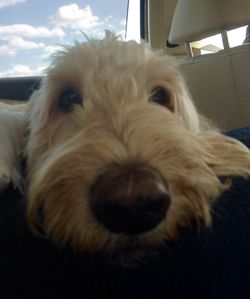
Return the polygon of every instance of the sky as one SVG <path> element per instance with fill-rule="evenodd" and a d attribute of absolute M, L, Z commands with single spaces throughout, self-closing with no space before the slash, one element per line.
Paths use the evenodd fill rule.
<path fill-rule="evenodd" d="M 73 44 L 75 40 L 81 41 L 85 40 L 83 32 L 88 35 L 100 38 L 104 36 L 104 30 L 107 29 L 114 31 L 118 34 L 125 35 L 127 8 L 127 0 L 26 0 L 0 0 L 0 77 L 4 77 L 30 75 L 39 75 L 44 68 L 48 66 L 50 59 L 50 55 L 60 47 L 59 45 L 65 45 Z"/>

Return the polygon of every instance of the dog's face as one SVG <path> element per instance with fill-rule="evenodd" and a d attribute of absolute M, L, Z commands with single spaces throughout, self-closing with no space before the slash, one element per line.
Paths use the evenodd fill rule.
<path fill-rule="evenodd" d="M 28 216 L 30 223 L 34 225 L 38 220 L 38 213 L 42 208 L 42 218 L 41 223 L 46 233 L 59 244 L 69 243 L 75 249 L 95 252 L 100 250 L 113 251 L 121 248 L 147 246 L 157 246 L 167 238 L 175 238 L 178 227 L 189 224 L 192 220 L 209 225 L 211 221 L 209 208 L 211 200 L 216 198 L 225 187 L 218 178 L 219 175 L 234 175 L 240 173 L 237 169 L 241 168 L 241 174 L 249 174 L 250 159 L 248 151 L 243 146 L 220 135 L 201 132 L 198 115 L 186 90 L 185 84 L 172 59 L 161 54 L 152 52 L 147 45 L 119 41 L 112 35 L 101 41 L 91 40 L 84 44 L 78 44 L 57 55 L 40 88 L 30 100 L 27 116 L 29 127 L 29 137 L 26 151 L 28 170 Z M 242 157 L 241 161 L 232 159 L 230 153 L 236 153 Z"/>

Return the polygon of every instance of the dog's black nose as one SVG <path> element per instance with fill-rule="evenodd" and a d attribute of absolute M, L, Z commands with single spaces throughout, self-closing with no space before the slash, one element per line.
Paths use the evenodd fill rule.
<path fill-rule="evenodd" d="M 146 167 L 134 169 L 132 167 L 127 169 L 119 169 L 111 168 L 98 177 L 91 189 L 90 197 L 92 210 L 98 222 L 102 224 L 109 230 L 114 233 L 122 233 L 130 235 L 134 235 L 146 232 L 151 230 L 157 226 L 165 216 L 170 203 L 170 198 L 167 186 L 161 176 L 154 170 Z"/>

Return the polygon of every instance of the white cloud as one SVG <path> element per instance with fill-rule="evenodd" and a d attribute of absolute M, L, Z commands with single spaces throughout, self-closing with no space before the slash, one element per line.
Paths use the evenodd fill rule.
<path fill-rule="evenodd" d="M 29 41 L 27 41 L 20 37 L 15 37 L 11 39 L 10 39 L 6 45 L 4 45 L 0 46 L 0 55 L 15 55 L 18 51 L 22 50 L 26 50 L 43 48 L 46 46 L 42 43 L 37 43 Z"/>
<path fill-rule="evenodd" d="M 12 6 L 22 2 L 24 2 L 27 0 L 0 0 L 0 8 L 6 7 L 8 6 Z"/>
<path fill-rule="evenodd" d="M 43 57 L 48 57 L 52 55 L 61 50 L 62 50 L 62 46 L 58 45 L 48 45 L 50 46 L 46 46 L 44 49 L 44 53 Z"/>
<path fill-rule="evenodd" d="M 6 40 L 14 36 L 22 37 L 37 38 L 42 38 L 61 37 L 65 35 L 65 34 L 63 30 L 59 28 L 55 28 L 51 30 L 47 28 L 42 26 L 38 27 L 34 27 L 30 25 L 24 24 L 14 24 L 12 25 L 0 26 L 0 39 Z"/>
<path fill-rule="evenodd" d="M 31 76 L 41 75 L 41 74 L 44 70 L 47 67 L 43 66 L 39 66 L 35 69 L 31 69 L 29 66 L 21 64 L 17 64 L 12 68 L 8 70 L 1 72 L 0 73 L 0 77 L 9 77 Z"/>
<path fill-rule="evenodd" d="M 69 5 L 63 6 L 58 9 L 56 14 L 50 17 L 51 21 L 59 27 L 69 27 L 76 30 L 88 30 L 96 27 L 101 24 L 99 17 L 94 15 L 90 6 L 88 4 L 87 6 L 83 8 L 79 8 L 77 4 L 74 3 Z"/>
<path fill-rule="evenodd" d="M 127 22 L 127 20 L 126 19 L 122 19 L 120 22 L 121 25 L 125 27 Z"/>

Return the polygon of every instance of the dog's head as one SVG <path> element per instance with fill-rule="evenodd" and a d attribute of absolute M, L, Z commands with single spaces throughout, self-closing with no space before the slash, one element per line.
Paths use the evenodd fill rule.
<path fill-rule="evenodd" d="M 40 221 L 46 233 L 59 244 L 69 243 L 76 249 L 95 252 L 101 250 L 112 251 L 120 248 L 159 245 L 167 238 L 175 238 L 178 227 L 189 224 L 193 219 L 206 225 L 211 224 L 210 203 L 227 187 L 219 179 L 219 175 L 249 175 L 250 156 L 248 150 L 241 144 L 217 133 L 202 130 L 199 116 L 189 96 L 183 79 L 173 59 L 158 52 L 152 52 L 148 45 L 121 41 L 111 34 L 103 40 L 90 40 L 86 43 L 76 45 L 57 54 L 41 85 L 40 89 L 34 93 L 30 101 L 27 113 L 27 121 L 29 125 L 29 136 L 26 150 L 28 171 L 28 218 L 33 227 Z M 42 210 L 42 216 L 39 220 L 39 210 Z"/>

